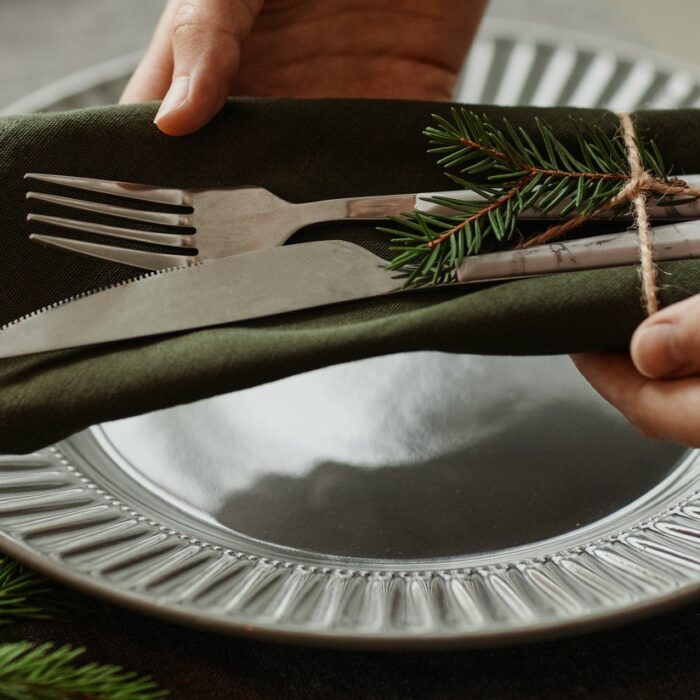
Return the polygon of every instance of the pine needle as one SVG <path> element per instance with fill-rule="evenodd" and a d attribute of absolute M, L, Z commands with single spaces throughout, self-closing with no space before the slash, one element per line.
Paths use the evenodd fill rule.
<path fill-rule="evenodd" d="M 84 700 L 102 698 L 106 700 L 150 700 L 167 696 L 167 691 L 158 689 L 156 682 L 116 666 L 90 663 L 81 666 L 74 663 L 85 649 L 66 646 L 56 647 L 50 643 L 38 645 L 24 641 L 0 644 L 0 698 L 11 700 Z M 6 625 L 21 619 L 64 619 L 77 609 L 77 605 L 69 592 L 55 586 L 48 580 L 10 559 L 0 557 L 0 624 Z"/>
<path fill-rule="evenodd" d="M 48 580 L 37 574 L 26 569 L 18 563 L 10 559 L 0 558 L 0 624 L 7 624 L 18 619 L 45 619 L 53 617 L 60 607 L 52 594 L 55 590 Z"/>
<path fill-rule="evenodd" d="M 498 127 L 487 115 L 479 115 L 463 107 L 451 109 L 451 120 L 434 114 L 435 125 L 427 127 L 424 132 L 447 175 L 459 185 L 480 195 L 484 202 L 465 202 L 443 197 L 430 198 L 426 201 L 453 209 L 451 214 L 428 214 L 416 210 L 393 218 L 394 225 L 377 229 L 392 236 L 392 249 L 396 254 L 388 267 L 404 276 L 406 286 L 436 285 L 456 281 L 456 270 L 464 256 L 482 253 L 484 246 L 503 249 L 522 239 L 518 226 L 518 216 L 527 209 L 536 208 L 542 216 L 550 214 L 562 217 L 574 213 L 590 214 L 620 192 L 630 178 L 626 149 L 619 135 L 610 136 L 601 129 L 582 120 L 573 121 L 577 148 L 572 151 L 560 141 L 549 126 L 539 120 L 535 122 L 537 141 L 522 128 L 517 129 L 504 117 Z M 666 178 L 663 161 L 655 143 L 639 139 L 640 154 L 645 168 L 658 178 Z"/>
<path fill-rule="evenodd" d="M 50 644 L 34 645 L 28 642 L 0 644 L 0 697 L 10 700 L 91 700 L 97 698 L 107 700 L 149 700 L 165 697 L 168 691 L 159 690 L 156 683 L 147 677 L 140 677 L 117 666 L 90 663 L 75 666 L 76 659 L 85 652 L 83 648 L 73 648 L 67 645 L 55 648 Z"/>

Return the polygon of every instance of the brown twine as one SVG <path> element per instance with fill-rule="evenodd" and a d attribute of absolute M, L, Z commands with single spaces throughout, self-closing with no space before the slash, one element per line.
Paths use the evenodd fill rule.
<path fill-rule="evenodd" d="M 631 203 L 634 213 L 633 227 L 637 229 L 640 249 L 640 266 L 643 300 L 648 315 L 655 313 L 659 309 L 658 299 L 657 270 L 653 256 L 653 233 L 646 206 L 648 195 L 683 195 L 700 198 L 700 189 L 691 187 L 680 179 L 667 180 L 655 177 L 648 171 L 644 169 L 639 151 L 634 124 L 629 114 L 618 114 L 623 140 L 626 147 L 630 173 L 628 181 L 618 194 L 593 212 L 576 216 L 559 225 L 552 226 L 542 233 L 521 244 L 521 248 L 547 243 L 560 237 L 592 218 L 627 202 Z"/>

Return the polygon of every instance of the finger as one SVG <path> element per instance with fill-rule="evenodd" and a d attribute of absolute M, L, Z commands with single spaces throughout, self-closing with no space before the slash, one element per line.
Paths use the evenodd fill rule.
<path fill-rule="evenodd" d="M 158 127 L 168 135 L 182 135 L 194 132 L 210 120 L 221 108 L 225 102 L 240 60 L 241 44 L 247 36 L 263 0 L 197 0 L 188 2 L 182 2 L 175 8 L 171 23 L 171 30 L 173 50 L 173 79 L 155 120 Z"/>
<path fill-rule="evenodd" d="M 170 0 L 160 19 L 146 53 L 131 77 L 120 98 L 120 103 L 127 104 L 143 102 L 162 99 L 166 93 L 172 78 L 173 64 L 171 30 L 172 16 L 179 0 Z"/>
<path fill-rule="evenodd" d="M 649 437 L 671 441 L 694 447 L 700 446 L 700 377 L 663 380 L 651 380 L 639 373 L 630 359 L 624 354 L 602 353 L 576 356 L 572 358 L 583 375 L 602 396 L 623 413 L 640 432 Z"/>
<path fill-rule="evenodd" d="M 584 377 L 600 395 L 620 410 L 622 405 L 628 406 L 640 391 L 643 384 L 648 380 L 637 371 L 629 357 L 623 353 L 584 353 L 570 356 L 573 362 Z"/>
<path fill-rule="evenodd" d="M 639 326 L 632 339 L 630 350 L 634 364 L 640 373 L 651 378 L 664 378 L 690 376 L 700 374 L 700 295 L 690 298 L 656 313 Z"/>

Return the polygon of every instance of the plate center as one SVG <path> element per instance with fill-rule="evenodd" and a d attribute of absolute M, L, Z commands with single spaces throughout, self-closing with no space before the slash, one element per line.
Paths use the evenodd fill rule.
<path fill-rule="evenodd" d="M 367 360 L 313 372 L 252 389 L 101 426 L 99 430 L 122 468 L 145 489 L 200 519 L 210 520 L 239 535 L 316 554 L 385 559 L 418 559 L 457 556 L 509 548 L 560 535 L 605 517 L 645 494 L 672 471 L 686 450 L 680 446 L 642 438 L 580 378 L 566 357 L 510 358 L 413 353 Z"/>

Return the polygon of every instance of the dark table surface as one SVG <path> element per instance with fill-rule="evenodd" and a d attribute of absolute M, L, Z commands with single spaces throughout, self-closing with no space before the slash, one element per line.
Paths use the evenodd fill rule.
<path fill-rule="evenodd" d="M 67 622 L 24 622 L 5 629 L 1 636 L 6 640 L 25 639 L 87 646 L 85 659 L 118 664 L 153 677 L 176 698 L 246 699 L 307 698 L 432 699 L 461 697 L 494 698 L 688 698 L 700 697 L 700 664 L 696 647 L 700 641 L 700 603 L 612 629 L 569 638 L 494 649 L 404 653 L 343 651 L 278 645 L 195 630 L 156 620 L 99 602 L 83 599 L 83 614 Z"/>

